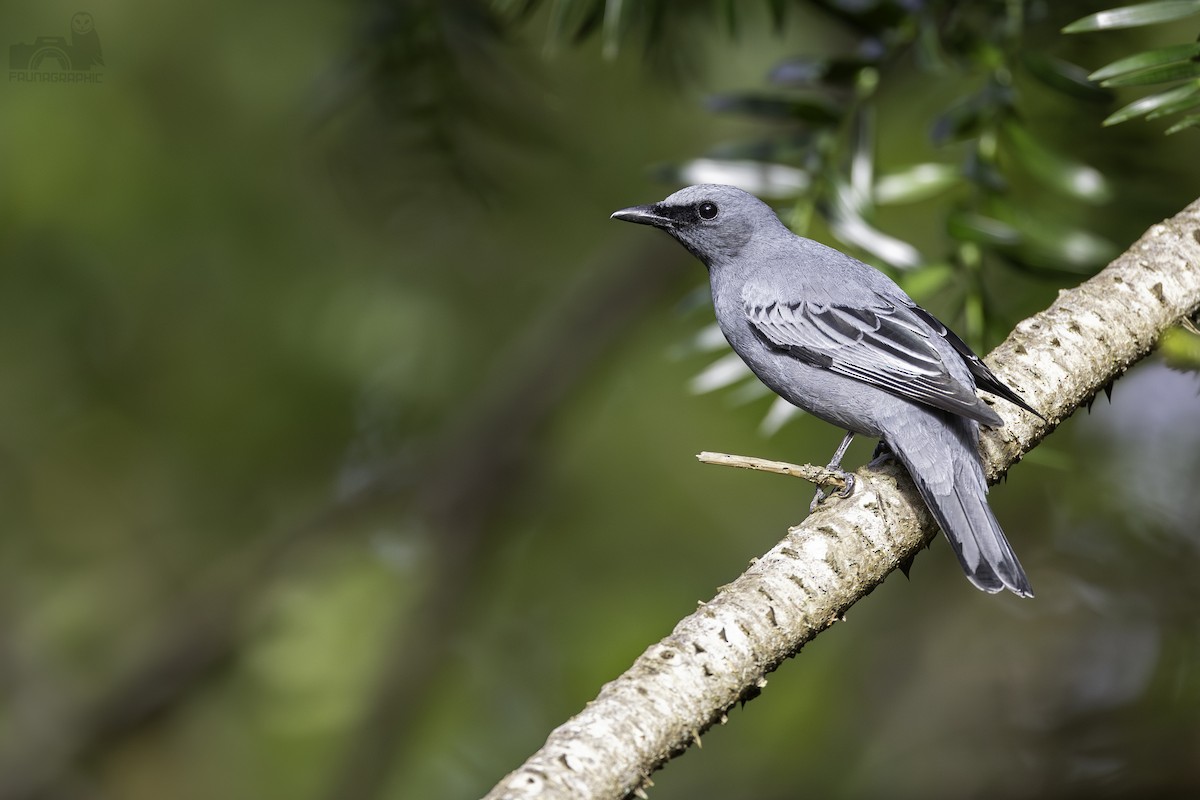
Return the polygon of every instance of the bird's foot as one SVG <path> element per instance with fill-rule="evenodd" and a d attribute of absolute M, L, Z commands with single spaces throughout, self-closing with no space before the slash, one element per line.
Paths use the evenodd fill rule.
<path fill-rule="evenodd" d="M 896 458 L 886 442 L 881 440 L 877 445 L 873 453 L 869 466 L 874 467 L 880 466 Z"/>
<path fill-rule="evenodd" d="M 818 486 L 814 498 L 810 504 L 809 510 L 812 514 L 823 503 L 826 498 L 832 494 L 836 494 L 839 498 L 846 498 L 850 496 L 853 491 L 855 483 L 855 479 L 853 474 L 840 469 L 835 465 L 830 465 L 825 468 L 833 473 L 845 483 L 843 487 L 831 493 L 826 491 L 825 487 Z"/>

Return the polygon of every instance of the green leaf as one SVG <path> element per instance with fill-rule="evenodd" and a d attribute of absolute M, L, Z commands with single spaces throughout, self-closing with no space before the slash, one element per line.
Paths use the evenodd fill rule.
<path fill-rule="evenodd" d="M 1000 220 L 972 212 L 958 211 L 951 214 L 947 220 L 947 231 L 955 239 L 987 245 L 1000 246 L 1014 246 L 1020 243 L 1022 239 L 1021 234 L 1017 229 Z"/>
<path fill-rule="evenodd" d="M 768 76 L 769 81 L 776 84 L 799 87 L 808 87 L 822 85 L 843 87 L 854 85 L 861 70 L 872 62 L 858 58 L 841 58 L 831 59 L 816 57 L 798 57 L 784 61 L 772 69 Z"/>
<path fill-rule="evenodd" d="M 1171 126 L 1164 134 L 1171 135 L 1189 128 L 1200 126 L 1200 115 L 1190 115 Z"/>
<path fill-rule="evenodd" d="M 1095 71 L 1088 76 L 1092 81 L 1103 81 L 1123 74 L 1140 71 L 1152 67 L 1182 61 L 1189 61 L 1200 54 L 1200 43 L 1177 45 L 1147 51 L 1115 61 Z"/>
<path fill-rule="evenodd" d="M 1082 269 L 1096 268 L 1105 264 L 1117 255 L 1118 250 L 1110 241 L 1080 229 L 1068 231 L 1059 236 L 1030 241 L 1030 245 L 1057 258 L 1064 264 Z"/>
<path fill-rule="evenodd" d="M 602 40 L 603 40 L 602 51 L 603 57 L 610 60 L 614 59 L 619 55 L 620 39 L 622 23 L 623 0 L 605 0 Z"/>
<path fill-rule="evenodd" d="M 689 383 L 689 390 L 694 394 L 705 394 L 734 384 L 751 376 L 750 371 L 743 361 L 734 352 L 729 352 L 720 357 L 691 379 Z"/>
<path fill-rule="evenodd" d="M 738 21 L 736 11 L 736 4 L 731 0 L 726 0 L 723 4 L 723 8 L 726 25 L 731 38 L 737 39 L 738 29 Z"/>
<path fill-rule="evenodd" d="M 860 108 L 853 121 L 853 152 L 851 157 L 849 190 L 853 193 L 858 205 L 869 207 L 873 199 L 875 130 L 874 105 L 866 104 Z"/>
<path fill-rule="evenodd" d="M 1172 328 L 1164 333 L 1158 347 L 1160 354 L 1169 366 L 1175 369 L 1196 372 L 1200 372 L 1200 337 L 1181 328 Z"/>
<path fill-rule="evenodd" d="M 1021 60 L 1026 69 L 1045 85 L 1072 97 L 1088 101 L 1107 102 L 1111 99 L 1113 93 L 1093 83 L 1094 78 L 1089 76 L 1085 69 L 1075 64 L 1034 51 L 1026 51 L 1021 54 Z"/>
<path fill-rule="evenodd" d="M 666 170 L 665 177 L 672 182 L 686 184 L 726 184 L 733 185 L 758 196 L 770 198 L 792 198 L 808 190 L 812 182 L 809 173 L 792 165 L 745 159 L 727 159 L 699 158 Z"/>
<path fill-rule="evenodd" d="M 974 137 L 982 126 L 982 112 L 978 105 L 971 103 L 964 103 L 951 108 L 936 118 L 929 134 L 935 146 L 941 146 L 951 142 Z"/>
<path fill-rule="evenodd" d="M 931 137 L 935 145 L 940 146 L 946 143 L 976 136 L 986 120 L 993 120 L 1010 112 L 1015 102 L 1015 96 L 1012 88 L 991 80 L 984 88 L 956 103 L 936 118 L 931 131 Z"/>
<path fill-rule="evenodd" d="M 735 113 L 773 121 L 788 120 L 797 120 L 820 123 L 830 123 L 838 121 L 841 116 L 841 110 L 828 101 L 802 98 L 787 98 L 760 94 L 745 93 L 741 94 L 719 95 L 709 98 L 707 105 L 710 111 Z"/>
<path fill-rule="evenodd" d="M 782 32 L 785 27 L 787 20 L 788 7 L 785 0 L 768 0 L 768 7 L 771 18 L 773 30 L 777 33 Z"/>
<path fill-rule="evenodd" d="M 919 251 L 909 243 L 885 233 L 876 228 L 865 219 L 856 203 L 858 199 L 848 184 L 837 179 L 834 184 L 833 201 L 826 216 L 832 233 L 842 242 L 858 247 L 899 269 L 913 269 L 925 261 Z"/>
<path fill-rule="evenodd" d="M 1200 0 L 1157 0 L 1159 1 L 1111 9 L 1099 12 L 1077 20 L 1062 29 L 1064 33 L 1075 33 L 1152 25 L 1181 19 L 1200 12 Z"/>
<path fill-rule="evenodd" d="M 933 197 L 959 182 L 961 178 L 958 168 L 948 164 L 928 162 L 913 165 L 903 170 L 885 175 L 879 178 L 873 189 L 874 202 L 878 205 L 886 205 L 918 202 Z"/>
<path fill-rule="evenodd" d="M 1089 274 L 1116 256 L 1119 250 L 1109 241 L 1045 213 L 1036 213 L 1008 202 L 994 203 L 993 212 L 1018 232 L 1021 238 L 1020 245 L 1011 251 L 1011 255 L 1035 268 Z"/>
<path fill-rule="evenodd" d="M 964 177 L 989 194 L 996 194 L 1005 192 L 1008 188 L 1008 181 L 993 162 L 980 155 L 978 147 L 969 150 L 963 162 L 961 170 Z"/>
<path fill-rule="evenodd" d="M 942 262 L 927 265 L 912 271 L 903 273 L 897 278 L 898 282 L 908 295 L 919 302 L 923 302 L 939 295 L 944 288 L 950 283 L 957 273 L 950 264 Z"/>
<path fill-rule="evenodd" d="M 1002 126 L 1002 131 L 1011 148 L 1013 154 L 1029 173 L 1050 187 L 1070 196 L 1092 203 L 1102 203 L 1111 199 L 1112 189 L 1102 173 L 1091 167 L 1075 161 L 1052 150 L 1036 139 L 1019 123 L 1010 121 Z"/>
<path fill-rule="evenodd" d="M 1160 118 L 1196 107 L 1200 105 L 1200 87 L 1196 87 L 1198 88 L 1189 96 L 1177 101 L 1162 106 L 1146 116 L 1147 121 Z"/>
<path fill-rule="evenodd" d="M 1115 112 L 1103 121 L 1104 126 L 1119 124 L 1135 117 L 1145 115 L 1162 107 L 1182 100 L 1194 94 L 1200 87 L 1200 82 L 1193 82 L 1156 94 L 1141 98 L 1129 104 Z"/>
<path fill-rule="evenodd" d="M 560 42 L 565 38 L 570 4 L 564 0 L 554 0 L 551 5 L 545 45 L 545 53 L 549 56 L 555 55 Z"/>
<path fill-rule="evenodd" d="M 1166 64 L 1137 72 L 1112 78 L 1104 81 L 1102 85 L 1108 87 L 1144 85 L 1167 82 L 1200 77 L 1200 63 L 1186 61 L 1177 63 Z"/>

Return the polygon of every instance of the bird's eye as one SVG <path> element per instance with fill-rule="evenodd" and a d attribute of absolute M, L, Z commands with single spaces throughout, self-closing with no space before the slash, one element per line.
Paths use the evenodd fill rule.
<path fill-rule="evenodd" d="M 698 213 L 701 218 L 707 220 L 712 220 L 718 215 L 718 208 L 713 202 L 704 202 L 698 206 Z"/>

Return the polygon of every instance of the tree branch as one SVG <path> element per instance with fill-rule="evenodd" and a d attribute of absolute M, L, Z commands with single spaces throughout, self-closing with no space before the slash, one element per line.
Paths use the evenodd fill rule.
<path fill-rule="evenodd" d="M 703 463 L 735 467 L 798 477 L 822 487 L 829 486 L 844 489 L 846 481 L 840 474 L 830 469 L 809 464 L 800 465 L 754 457 L 704 451 L 697 455 L 697 459 Z"/>
<path fill-rule="evenodd" d="M 584 710 L 551 733 L 545 745 L 486 795 L 486 800 L 623 798 L 632 793 L 643 796 L 651 772 L 688 748 L 708 727 L 725 720 L 729 708 L 758 694 L 767 675 L 814 637 L 843 617 L 844 612 L 926 544 L 938 531 L 902 467 L 887 463 L 879 469 L 858 469 L 853 496 L 813 513 L 717 596 L 679 623 L 668 637 L 648 648 L 623 675 L 606 685 Z M 1137 243 L 1092 279 L 1060 296 L 1050 308 L 1020 323 L 988 360 L 994 371 L 1044 414 L 1046 422 L 1005 404 L 1005 427 L 983 434 L 981 447 L 989 479 L 994 482 L 1061 422 L 1151 351 L 1164 331 L 1200 309 L 1200 199 L 1177 216 L 1151 228 Z"/>

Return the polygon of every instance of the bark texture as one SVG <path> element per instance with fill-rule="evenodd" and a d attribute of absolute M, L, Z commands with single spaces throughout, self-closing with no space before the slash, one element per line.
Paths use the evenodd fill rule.
<path fill-rule="evenodd" d="M 730 707 L 759 693 L 767 675 L 819 633 L 841 619 L 845 611 L 927 543 L 938 531 L 902 467 L 888 464 L 878 469 L 859 469 L 852 497 L 827 504 L 788 532 L 785 538 L 695 613 L 680 621 L 669 636 L 647 649 L 624 674 L 606 685 L 582 711 L 552 732 L 544 746 L 488 793 L 486 800 L 613 799 L 644 794 L 651 772 L 690 746 L 710 726 L 723 721 Z M 1200 199 L 1178 215 L 1156 226 L 1100 273 L 1077 288 L 1063 291 L 1050 308 L 1020 323 L 987 360 L 995 372 L 1047 418 L 1045 422 L 1006 403 L 996 404 L 1007 425 L 984 434 L 981 446 L 989 479 L 994 482 L 1061 422 L 1151 351 L 1164 331 L 1200 310 Z"/>

